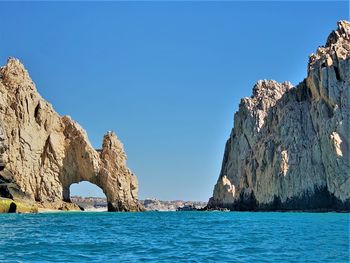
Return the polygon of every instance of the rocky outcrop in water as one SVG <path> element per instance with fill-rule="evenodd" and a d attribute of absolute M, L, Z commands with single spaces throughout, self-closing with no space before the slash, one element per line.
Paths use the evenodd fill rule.
<path fill-rule="evenodd" d="M 331 33 L 324 47 L 318 48 L 316 53 L 311 55 L 309 61 L 307 78 L 295 87 L 288 83 L 280 83 L 264 80 L 257 83 L 254 88 L 252 97 L 242 99 L 239 108 L 234 117 L 234 127 L 226 144 L 221 172 L 208 205 L 208 209 L 225 208 L 237 210 L 350 210 L 350 163 L 349 159 L 350 107 L 349 99 L 350 91 L 350 23 L 346 21 L 339 21 L 337 30 Z"/>
<path fill-rule="evenodd" d="M 143 209 L 137 199 L 138 186 L 136 176 L 126 167 L 126 157 L 123 146 L 114 133 L 110 131 L 104 136 L 102 150 L 95 150 L 91 145 L 84 130 L 68 116 L 59 116 L 48 102 L 39 95 L 33 83 L 23 65 L 16 59 L 10 58 L 5 66 L 0 69 L 0 195 L 13 199 L 20 194 L 21 198 L 36 203 L 39 207 L 59 209 L 80 209 L 70 202 L 69 188 L 71 184 L 83 181 L 88 181 L 102 188 L 107 198 L 109 211 L 139 211 Z"/>
<path fill-rule="evenodd" d="M 195 201 L 190 201 L 176 200 L 170 201 L 160 200 L 152 198 L 152 199 L 148 198 L 150 199 L 140 200 L 140 201 L 143 205 L 145 207 L 146 211 L 195 211 L 203 209 L 207 204 L 207 202 Z"/>

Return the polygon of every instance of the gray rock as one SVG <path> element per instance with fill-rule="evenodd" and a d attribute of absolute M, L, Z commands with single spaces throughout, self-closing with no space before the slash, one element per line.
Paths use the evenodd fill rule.
<path fill-rule="evenodd" d="M 318 48 L 316 54 L 310 55 L 307 78 L 295 87 L 288 83 L 280 83 L 264 80 L 257 83 L 254 88 L 252 97 L 242 99 L 239 108 L 234 117 L 234 127 L 226 144 L 221 172 L 208 205 L 209 209 L 224 208 L 236 210 L 350 210 L 350 165 L 349 158 L 350 106 L 349 100 L 350 84 L 350 23 L 346 21 L 339 21 L 337 30 L 331 33 L 325 46 Z"/>

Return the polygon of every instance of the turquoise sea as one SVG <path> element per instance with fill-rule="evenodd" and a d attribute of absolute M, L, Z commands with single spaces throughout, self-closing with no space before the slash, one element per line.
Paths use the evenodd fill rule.
<path fill-rule="evenodd" d="M 304 262 L 349 262 L 349 214 L 333 213 L 266 213 L 236 212 L 168 212 L 122 213 L 65 212 L 65 213 L 27 214 L 0 214 L 0 262 L 142 262 Z"/>

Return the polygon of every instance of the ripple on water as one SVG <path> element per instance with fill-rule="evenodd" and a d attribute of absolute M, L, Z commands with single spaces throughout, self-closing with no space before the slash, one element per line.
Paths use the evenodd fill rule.
<path fill-rule="evenodd" d="M 221 213 L 199 212 L 100 213 L 86 213 L 77 213 L 23 214 L 0 214 L 0 237 L 0 261 L 13 262 L 92 262 L 115 261 L 133 262 L 137 261 L 162 262 L 282 262 L 349 262 L 349 214 L 325 213 Z"/>

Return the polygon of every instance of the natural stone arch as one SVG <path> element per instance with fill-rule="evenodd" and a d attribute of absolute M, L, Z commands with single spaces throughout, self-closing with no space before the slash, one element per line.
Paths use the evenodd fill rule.
<path fill-rule="evenodd" d="M 103 137 L 102 149 L 98 150 L 92 149 L 85 137 L 87 135 L 73 125 L 69 125 L 71 121 L 68 117 L 66 127 L 69 131 L 67 133 L 69 144 L 66 148 L 66 153 L 64 158 L 60 176 L 60 180 L 62 184 L 62 198 L 66 201 L 70 200 L 69 188 L 71 184 L 87 181 L 101 188 L 107 199 L 108 211 L 137 211 L 141 209 L 140 204 L 136 201 L 137 195 L 137 181 L 135 175 L 126 167 L 126 155 L 124 151 L 122 143 L 119 141 L 114 132 L 109 132 Z"/>
<path fill-rule="evenodd" d="M 126 157 L 122 145 L 113 132 L 109 132 L 104 136 L 102 150 L 96 150 L 92 147 L 84 130 L 68 116 L 61 116 L 55 112 L 52 106 L 39 95 L 34 84 L 25 68 L 17 59 L 9 58 L 7 64 L 0 68 L 0 122 L 4 131 L 0 131 L 0 168 L 1 178 L 7 177 L 6 183 L 10 182 L 26 195 L 31 201 L 36 201 L 39 206 L 44 208 L 65 209 L 75 208 L 63 201 L 69 199 L 69 185 L 82 181 L 88 181 L 100 187 L 105 193 L 108 200 L 109 211 L 138 211 L 143 210 L 137 199 L 137 179 L 126 166 Z"/>

